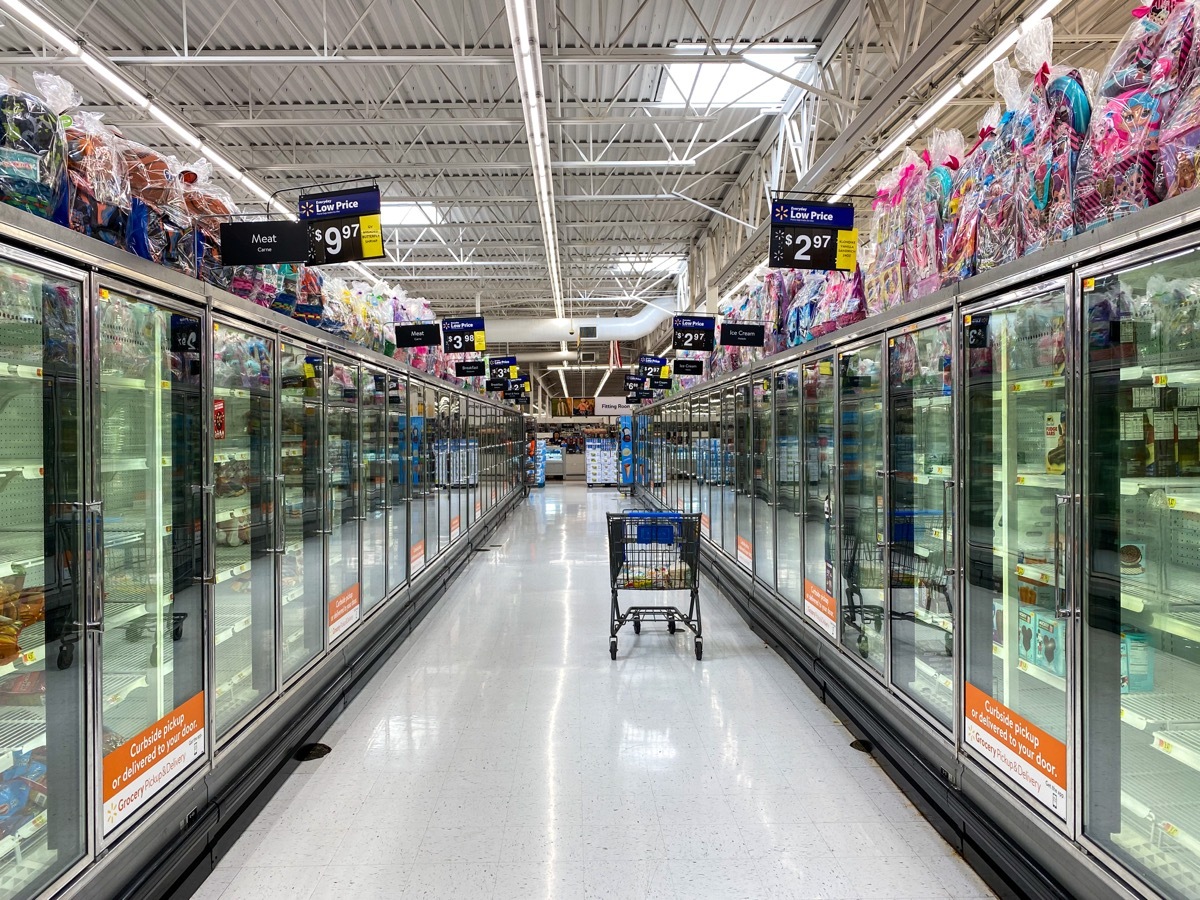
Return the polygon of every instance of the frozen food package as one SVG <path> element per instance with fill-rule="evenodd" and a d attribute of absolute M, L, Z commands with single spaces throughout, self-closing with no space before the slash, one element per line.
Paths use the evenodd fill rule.
<path fill-rule="evenodd" d="M 64 96 L 65 91 L 51 91 L 54 101 L 49 101 L 24 90 L 15 83 L 0 76 L 0 201 L 64 225 L 68 225 L 66 178 L 66 141 L 62 115 L 79 101 L 76 95 Z M 56 109 L 50 102 L 66 105 Z"/>
<path fill-rule="evenodd" d="M 1018 258 L 1020 254 L 1020 229 L 1016 197 L 1021 163 L 1021 157 L 1017 146 L 1019 129 L 1019 113 L 1023 105 L 1023 93 L 1018 72 L 1006 58 L 994 63 L 996 87 L 1005 102 L 1005 109 L 993 138 L 979 149 L 983 153 L 978 187 L 980 194 L 977 230 L 975 272 L 983 272 Z"/>

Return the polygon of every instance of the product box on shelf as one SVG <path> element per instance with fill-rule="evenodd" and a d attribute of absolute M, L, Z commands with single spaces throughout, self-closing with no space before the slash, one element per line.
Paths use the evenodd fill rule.
<path fill-rule="evenodd" d="M 1154 652 L 1147 634 L 1130 625 L 1122 625 L 1120 648 L 1120 694 L 1135 693 L 1152 691 L 1154 686 Z"/>
<path fill-rule="evenodd" d="M 1041 668 L 1061 677 L 1065 676 L 1066 669 L 1065 662 L 1066 651 L 1065 628 L 1065 620 L 1057 617 L 1051 612 L 1042 611 L 1037 614 L 1035 652 L 1034 662 Z"/>
<path fill-rule="evenodd" d="M 1065 413 L 1060 411 L 1045 413 L 1045 469 L 1048 474 L 1065 474 L 1066 467 Z"/>
<path fill-rule="evenodd" d="M 1039 609 L 1033 606 L 1023 605 L 1018 609 L 1017 618 L 1018 654 L 1019 658 L 1028 662 L 1035 662 L 1037 629 L 1039 617 Z"/>

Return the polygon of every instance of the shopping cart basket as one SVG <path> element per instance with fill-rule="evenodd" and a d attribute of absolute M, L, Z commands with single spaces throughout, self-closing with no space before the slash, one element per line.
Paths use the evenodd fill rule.
<path fill-rule="evenodd" d="M 698 590 L 698 562 L 700 538 L 700 514 L 639 511 L 626 511 L 607 515 L 612 598 L 610 624 L 610 657 L 615 660 L 617 653 L 617 632 L 628 622 L 632 622 L 635 633 L 640 633 L 642 621 L 666 621 L 669 633 L 675 633 L 678 622 L 694 632 L 696 660 L 702 659 L 703 647 Z M 623 613 L 618 604 L 618 590 L 653 591 L 689 591 L 691 604 L 686 614 L 675 606 L 628 606 Z"/>

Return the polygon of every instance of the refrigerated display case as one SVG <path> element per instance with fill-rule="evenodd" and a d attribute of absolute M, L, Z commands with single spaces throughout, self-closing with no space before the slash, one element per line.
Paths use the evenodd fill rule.
<path fill-rule="evenodd" d="M 324 376 L 324 357 L 307 346 L 281 342 L 279 366 L 284 543 L 281 558 L 281 664 L 285 681 L 292 679 L 320 655 L 324 647 L 324 576 L 323 449 L 325 441 L 324 409 L 321 386 Z"/>
<path fill-rule="evenodd" d="M 361 589 L 363 613 L 368 612 L 383 602 L 387 594 L 388 538 L 387 516 L 389 473 L 392 463 L 389 452 L 387 411 L 388 395 L 388 377 L 383 371 L 365 366 L 360 369 L 360 393 L 362 435 L 361 486 Z"/>
<path fill-rule="evenodd" d="M 960 840 L 992 828 L 1021 852 L 994 851 L 1027 894 L 1055 879 L 1078 897 L 1129 894 L 1183 898 L 1200 895 L 1200 487 L 1200 250 L 1189 232 L 1156 244 L 1133 226 L 1117 240 L 937 295 L 824 342 L 761 363 L 648 407 L 657 427 L 669 422 L 695 452 L 707 557 L 744 612 L 877 745 L 910 776 L 948 817 L 974 817 Z M 798 515 L 794 544 L 787 525 L 789 501 Z M 799 372 L 795 413 L 787 378 Z M 787 465 L 794 439 L 797 474 Z"/>
<path fill-rule="evenodd" d="M 215 647 L 215 725 L 218 739 L 276 691 L 275 611 L 277 535 L 276 478 L 274 341 L 222 322 L 214 322 L 212 329 L 212 463 L 214 558 L 212 634 Z"/>
<path fill-rule="evenodd" d="M 801 530 L 802 466 L 800 452 L 799 372 L 795 366 L 775 370 L 772 377 L 774 389 L 774 451 L 776 502 L 774 509 L 776 558 L 775 569 L 778 590 L 795 608 L 799 608 L 803 595 L 803 558 L 801 552 Z"/>
<path fill-rule="evenodd" d="M 953 504 L 954 468 L 952 325 L 948 318 L 933 325 L 906 330 L 888 338 L 889 530 L 888 578 L 892 683 L 947 729 L 952 728 L 954 692 Z"/>
<path fill-rule="evenodd" d="M 883 673 L 886 639 L 886 617 L 884 603 L 884 504 L 885 478 L 882 346 L 877 342 L 839 355 L 839 445 L 841 453 L 839 509 L 840 515 L 841 641 L 852 648 L 877 671 Z"/>
<path fill-rule="evenodd" d="M 1059 284 L 998 306 L 974 307 L 961 318 L 966 371 L 964 473 L 966 524 L 964 742 L 982 759 L 1001 771 L 1059 819 L 1068 815 L 1067 747 L 1069 698 L 1066 677 L 1069 652 L 1064 550 L 1067 544 L 1066 518 L 1060 511 L 1073 482 L 1068 433 L 1069 396 L 1066 374 L 1067 291 Z"/>
<path fill-rule="evenodd" d="M 443 590 L 431 572 L 408 577 L 409 537 L 425 527 L 420 495 L 430 484 L 423 437 L 424 411 L 409 399 L 435 390 L 460 418 L 448 426 L 457 440 L 469 440 L 464 411 L 476 408 L 479 437 L 489 428 L 491 473 L 481 476 L 483 450 L 463 456 L 467 485 L 491 484 L 472 504 L 456 499 L 462 533 L 489 534 L 515 505 L 519 485 L 512 447 L 522 417 L 485 398 L 470 396 L 361 347 L 0 205 L 0 549 L 0 897 L 25 899 L 65 890 L 73 896 L 115 896 L 128 888 L 129 872 L 141 872 L 149 893 L 170 893 L 180 872 L 217 854 L 215 840 L 340 698 L 342 689 L 366 670 Z M 340 634 L 339 597 L 358 587 L 357 623 Z M 426 569 L 457 564 L 452 554 L 470 552 L 462 540 Z"/>
<path fill-rule="evenodd" d="M 1085 437 L 1090 449 L 1082 460 L 1083 508 L 1083 692 L 1083 832 L 1168 897 L 1191 897 L 1200 893 L 1200 452 L 1197 422 L 1200 417 L 1200 251 L 1192 249 L 1148 261 L 1145 255 L 1082 276 L 1081 297 L 1091 323 L 1117 318 L 1116 330 L 1088 330 L 1082 397 Z"/>
<path fill-rule="evenodd" d="M 0 897 L 29 897 L 72 867 L 87 854 L 85 723 L 84 578 L 87 534 L 93 533 L 100 512 L 84 505 L 84 450 L 89 444 L 83 417 L 83 274 L 7 252 L 0 260 L 0 524 L 0 748 Z"/>
<path fill-rule="evenodd" d="M 103 627 L 100 656 L 103 746 L 102 778 L 103 832 L 107 835 L 125 823 L 205 755 L 208 708 L 204 679 L 203 582 L 234 578 L 237 568 L 220 573 L 203 554 L 203 530 L 215 516 L 204 510 L 202 437 L 207 416 L 202 400 L 202 347 L 208 344 L 200 314 L 138 290 L 112 286 L 99 289 L 98 324 L 100 457 L 97 489 L 102 511 L 102 567 Z M 156 751 L 144 756 L 148 742 Z M 147 757 L 153 763 L 134 765 Z"/>

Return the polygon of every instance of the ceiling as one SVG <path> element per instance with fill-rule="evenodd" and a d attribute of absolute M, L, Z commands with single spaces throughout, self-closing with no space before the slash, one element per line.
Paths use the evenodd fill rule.
<path fill-rule="evenodd" d="M 808 166 L 827 187 L 848 174 L 902 115 L 1027 4 L 1010 0 L 821 0 L 783 4 L 748 0 L 539 0 L 529 15 L 542 56 L 534 91 L 522 91 L 513 22 L 526 0 L 66 0 L 26 3 L 104 60 L 265 188 L 290 203 L 303 186 L 346 179 L 373 179 L 409 223 L 385 229 L 388 257 L 370 271 L 430 300 L 439 315 L 556 316 L 556 299 L 547 248 L 558 258 L 562 309 L 569 318 L 635 315 L 646 303 L 674 301 L 687 291 L 687 260 L 719 224 L 749 234 L 764 219 L 747 211 L 746 183 L 772 159 L 763 149 L 788 132 L 794 153 L 775 163 L 777 185 L 802 183 Z M 52 68 L 75 83 L 86 103 L 128 136 L 182 156 L 177 138 L 14 15 L 0 32 L 0 71 L 27 82 L 34 71 Z M 1101 65 L 1127 18 L 1127 2 L 1064 3 L 1065 45 L 1086 63 Z M 535 141 L 529 140 L 530 107 L 544 104 L 551 204 L 539 206 Z M 684 93 L 696 71 L 727 90 L 755 85 L 764 91 L 737 104 L 693 86 L 687 102 L 663 102 Z M 992 90 L 983 82 L 946 111 L 945 120 L 970 127 Z M 594 392 L 602 370 L 571 372 L 571 394 Z M 786 129 L 799 108 L 813 113 L 804 136 Z M 265 208 L 242 184 L 231 190 L 247 211 Z M 550 352 L 566 346 L 544 341 L 521 349 Z M 888 89 L 903 80 L 907 88 L 896 103 Z M 562 394 L 558 378 L 545 378 L 546 389 Z M 691 73 L 669 67 L 693 61 Z M 604 392 L 623 390 L 616 377 Z M 966 12 L 969 22 L 946 25 Z"/>

